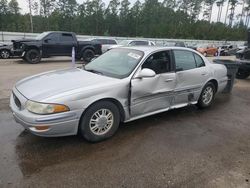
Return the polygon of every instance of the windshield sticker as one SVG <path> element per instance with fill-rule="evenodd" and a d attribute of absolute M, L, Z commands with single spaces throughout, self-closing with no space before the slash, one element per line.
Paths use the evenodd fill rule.
<path fill-rule="evenodd" d="M 135 53 L 130 52 L 129 54 L 128 52 L 128 56 L 132 57 L 133 58 L 138 60 L 141 56 Z"/>

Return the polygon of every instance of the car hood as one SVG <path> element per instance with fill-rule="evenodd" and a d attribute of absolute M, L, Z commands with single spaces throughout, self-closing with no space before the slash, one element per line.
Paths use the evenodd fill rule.
<path fill-rule="evenodd" d="M 79 88 L 84 89 L 84 88 L 89 89 L 100 87 L 114 82 L 119 79 L 117 79 L 100 75 L 94 73 L 88 72 L 84 70 L 75 68 L 70 68 L 72 69 L 67 69 L 47 72 L 26 78 L 18 82 L 15 87 L 22 95 L 28 99 L 36 101 L 41 101 L 53 96 L 61 94 L 65 92 L 72 91 Z"/>
<path fill-rule="evenodd" d="M 22 39 L 20 40 L 10 40 L 15 43 L 26 42 L 34 42 L 38 40 L 32 39 Z"/>

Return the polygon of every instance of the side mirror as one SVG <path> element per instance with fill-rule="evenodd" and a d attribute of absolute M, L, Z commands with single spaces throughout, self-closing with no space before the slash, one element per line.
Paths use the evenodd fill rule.
<path fill-rule="evenodd" d="M 157 74 L 151 69 L 145 68 L 140 71 L 139 72 L 135 77 L 136 78 L 148 78 L 153 77 Z"/>
<path fill-rule="evenodd" d="M 47 43 L 52 39 L 45 39 L 44 42 Z"/>

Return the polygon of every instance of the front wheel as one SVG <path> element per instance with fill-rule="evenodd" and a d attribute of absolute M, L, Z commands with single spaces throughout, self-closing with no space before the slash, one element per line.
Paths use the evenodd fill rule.
<path fill-rule="evenodd" d="M 25 55 L 24 58 L 28 63 L 35 64 L 40 62 L 41 60 L 41 55 L 39 51 L 34 49 L 30 49 L 32 50 L 28 50 Z"/>
<path fill-rule="evenodd" d="M 91 142 L 96 142 L 104 140 L 114 135 L 114 134 L 117 130 L 119 126 L 120 120 L 120 116 L 118 107 L 113 103 L 108 101 L 102 101 L 96 103 L 89 107 L 85 113 L 84 113 L 79 126 L 79 131 L 82 136 L 87 140 Z"/>
<path fill-rule="evenodd" d="M 215 87 L 213 83 L 209 82 L 210 83 L 207 83 L 204 87 L 202 91 L 199 99 L 197 105 L 200 108 L 205 108 L 209 107 L 212 103 L 214 99 L 215 93 Z"/>
<path fill-rule="evenodd" d="M 87 50 L 84 50 L 82 57 L 84 61 L 88 63 L 89 62 L 95 57 L 95 55 L 94 51 L 90 49 L 85 49 Z"/>
<path fill-rule="evenodd" d="M 8 59 L 10 56 L 10 52 L 7 50 L 1 50 L 0 53 L 1 58 L 4 59 Z"/>

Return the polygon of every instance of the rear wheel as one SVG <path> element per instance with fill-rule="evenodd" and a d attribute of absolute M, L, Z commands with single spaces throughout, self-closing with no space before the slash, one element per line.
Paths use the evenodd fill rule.
<path fill-rule="evenodd" d="M 10 56 L 10 52 L 9 51 L 4 49 L 5 50 L 1 50 L 0 53 L 0 55 L 2 59 L 8 59 Z"/>
<path fill-rule="evenodd" d="M 119 126 L 120 121 L 120 117 L 119 110 L 117 106 L 111 102 L 107 101 L 102 101 L 96 103 L 89 107 L 85 113 L 84 113 L 79 126 L 79 131 L 83 137 L 87 140 L 91 142 L 96 142 L 104 140 L 114 135 L 114 134 L 117 130 Z"/>
<path fill-rule="evenodd" d="M 236 78 L 241 79 L 246 79 L 250 74 L 249 72 L 241 70 L 238 70 L 237 74 L 236 72 Z"/>
<path fill-rule="evenodd" d="M 25 55 L 24 58 L 28 63 L 35 64 L 40 62 L 41 60 L 41 55 L 39 51 L 34 49 L 30 49 L 32 50 L 28 50 Z"/>
<path fill-rule="evenodd" d="M 199 99 L 197 105 L 200 108 L 205 108 L 209 107 L 212 103 L 214 99 L 215 93 L 215 87 L 213 83 L 212 82 L 208 82 L 210 83 L 207 83 L 204 87 L 202 91 Z"/>
<path fill-rule="evenodd" d="M 89 62 L 93 59 L 95 55 L 94 51 L 90 49 L 85 49 L 87 50 L 84 50 L 82 57 L 84 61 L 88 63 Z"/>

